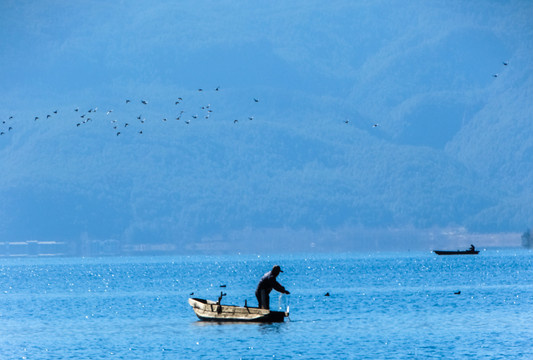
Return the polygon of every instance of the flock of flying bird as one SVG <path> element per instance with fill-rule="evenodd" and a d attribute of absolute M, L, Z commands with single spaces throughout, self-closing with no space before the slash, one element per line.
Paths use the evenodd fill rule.
<path fill-rule="evenodd" d="M 166 122 L 172 120 L 182 121 L 188 125 L 193 121 L 199 119 L 209 119 L 213 113 L 213 109 L 208 102 L 198 108 L 189 115 L 187 111 L 182 108 L 176 111 L 176 115 L 172 118 L 162 117 L 161 121 Z M 140 114 L 135 118 L 128 121 L 120 121 L 111 116 L 114 110 L 110 109 L 105 112 L 106 117 L 110 118 L 109 122 L 118 137 L 126 131 L 126 129 L 131 128 L 136 124 L 136 132 L 141 135 L 143 132 L 142 124 L 146 123 L 146 118 Z M 75 126 L 80 127 L 93 121 L 99 108 L 95 107 L 90 109 L 86 113 L 80 114 L 79 108 L 75 108 L 74 111 L 78 116 L 76 117 Z M 14 128 L 15 116 L 11 115 L 8 119 L 4 119 L 0 125 L 0 136 L 6 135 L 12 132 Z M 57 109 L 48 114 L 42 120 L 40 116 L 35 116 L 33 120 L 38 121 L 51 118 L 59 113 Z M 176 106 L 182 105 L 183 101 L 183 97 L 177 97 L 173 104 Z M 143 99 L 139 102 L 144 106 L 148 106 L 148 101 Z M 126 105 L 133 103 L 129 98 L 124 101 Z M 371 127 L 375 128 L 381 125 L 375 122 Z M 501 63 L 505 66 L 509 65 L 509 61 L 504 61 Z M 500 74 L 495 72 L 492 76 L 496 79 Z M 253 120 L 255 116 L 251 115 L 246 118 L 249 120 Z M 199 88 L 197 93 L 203 93 L 205 89 Z M 220 92 L 220 87 L 215 87 L 214 92 Z M 260 101 L 256 98 L 252 98 L 254 103 L 258 103 Z M 234 119 L 232 123 L 237 124 L 240 119 Z M 349 120 L 345 120 L 344 123 L 349 124 Z"/>
<path fill-rule="evenodd" d="M 142 135 L 144 129 L 143 124 L 149 121 L 143 115 L 141 110 L 145 110 L 151 113 L 148 100 L 142 99 L 139 101 L 135 100 L 125 99 L 121 112 L 123 116 L 115 116 L 116 112 L 112 109 L 108 109 L 103 112 L 96 107 L 91 108 L 84 113 L 77 106 L 69 116 L 74 118 L 73 124 L 78 128 L 82 127 L 94 122 L 101 122 L 103 117 L 117 136 L 123 135 L 127 132 L 133 132 L 129 129 L 134 129 L 137 134 Z M 213 107 L 206 101 L 201 105 L 190 108 L 184 107 L 184 101 L 183 97 L 176 97 L 174 104 L 173 117 L 163 116 L 157 121 L 167 122 L 174 121 L 180 121 L 187 125 L 194 121 L 203 119 L 206 120 L 210 119 L 214 111 Z M 0 124 L 0 136 L 9 134 L 13 131 L 15 122 L 15 116 L 11 115 Z M 44 116 L 34 116 L 33 121 L 35 122 L 44 121 L 52 119 L 60 113 L 59 110 L 55 110 Z M 134 117 L 130 115 L 134 110 L 139 110 L 140 114 Z M 244 118 L 250 121 L 255 119 L 252 114 Z M 250 103 L 259 103 L 259 98 L 253 98 Z M 198 88 L 197 93 L 205 93 L 204 88 Z M 239 122 L 239 118 L 235 118 L 232 123 L 236 124 Z M 216 87 L 214 91 L 219 92 L 221 87 Z M 124 120 L 124 113 L 130 114 Z M 135 106 L 136 102 L 142 109 Z M 122 121 L 118 119 L 122 117 Z M 153 115 L 148 117 L 153 118 Z"/>

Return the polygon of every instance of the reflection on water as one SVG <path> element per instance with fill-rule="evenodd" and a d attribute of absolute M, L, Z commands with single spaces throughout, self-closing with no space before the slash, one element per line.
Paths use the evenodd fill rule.
<path fill-rule="evenodd" d="M 262 323 L 264 324 L 259 324 L 259 332 L 264 335 L 269 334 L 273 334 L 280 333 L 281 330 L 283 326 L 287 326 L 283 323 Z"/>
<path fill-rule="evenodd" d="M 220 292 L 219 284 L 226 284 L 224 302 L 252 305 L 258 278 L 272 263 L 252 257 L 218 257 L 102 259 L 2 259 L 0 264 L 0 354 L 7 359 L 25 358 L 128 359 L 161 358 L 163 353 L 170 358 L 350 358 L 365 359 L 388 358 L 494 358 L 533 359 L 533 352 L 529 340 L 533 331 L 533 252 L 513 251 L 488 252 L 476 257 L 442 257 L 426 253 L 364 255 L 351 254 L 320 256 L 288 256 L 275 259 L 284 269 L 281 281 L 291 292 L 290 296 L 280 296 L 275 290 L 271 294 L 271 306 L 284 312 L 289 306 L 291 318 L 282 323 L 210 322 L 199 321 L 188 302 L 188 295 L 194 291 L 195 297 L 216 299 Z"/>

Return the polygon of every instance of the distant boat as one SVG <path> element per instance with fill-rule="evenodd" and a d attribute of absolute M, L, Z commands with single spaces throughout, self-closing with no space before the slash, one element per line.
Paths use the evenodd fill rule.
<path fill-rule="evenodd" d="M 467 250 L 462 250 L 464 251 L 459 250 L 455 251 L 435 250 L 433 251 L 438 255 L 475 255 L 479 253 L 479 250 L 474 250 L 471 249 Z"/>
<path fill-rule="evenodd" d="M 219 300 L 218 302 L 195 298 L 189 298 L 189 303 L 200 320 L 206 321 L 223 322 L 261 322 L 265 323 L 276 322 L 283 322 L 285 317 L 289 316 L 288 312 L 276 311 L 254 307 L 227 305 L 221 305 Z"/>

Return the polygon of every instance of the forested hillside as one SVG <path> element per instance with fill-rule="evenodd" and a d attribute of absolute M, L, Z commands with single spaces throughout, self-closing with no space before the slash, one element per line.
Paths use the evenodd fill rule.
<path fill-rule="evenodd" d="M 521 232 L 531 226 L 533 193 L 532 25 L 533 7 L 528 1 L 449 3 L 420 1 L 407 4 L 302 1 L 285 5 L 268 2 L 187 2 L 178 7 L 171 1 L 144 8 L 140 1 L 129 4 L 83 3 L 64 8 L 45 1 L 41 4 L 0 4 L 0 26 L 9 40 L 0 44 L 0 132 L 0 241 L 52 240 L 74 242 L 81 238 L 116 239 L 122 244 L 173 243 L 183 252 L 216 245 L 215 251 L 256 251 L 284 246 L 289 250 L 309 249 L 311 242 L 326 251 L 328 242 L 337 250 L 355 249 L 373 236 L 387 239 L 389 246 L 402 228 L 412 234 L 429 229 L 465 229 L 472 232 Z M 425 247 L 424 240 L 404 246 Z"/>

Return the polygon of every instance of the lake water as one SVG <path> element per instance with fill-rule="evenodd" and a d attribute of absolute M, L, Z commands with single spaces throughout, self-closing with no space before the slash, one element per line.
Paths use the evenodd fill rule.
<path fill-rule="evenodd" d="M 257 256 L 249 255 L 211 257 L 59 258 L 48 259 L 36 258 L 0 259 L 0 359 L 286 359 L 533 359 L 533 252 L 521 249 L 497 250 L 488 249 L 477 256 L 439 256 L 428 252 L 361 254 Z M 290 304 L 290 319 L 278 324 L 212 324 L 198 321 L 187 301 L 191 292 L 195 297 L 216 299 L 222 289 L 227 294 L 222 303 L 256 305 L 254 291 L 258 279 L 276 263 L 285 271 L 277 278 L 292 294 L 282 300 L 275 291 L 271 295 L 271 308 Z"/>

